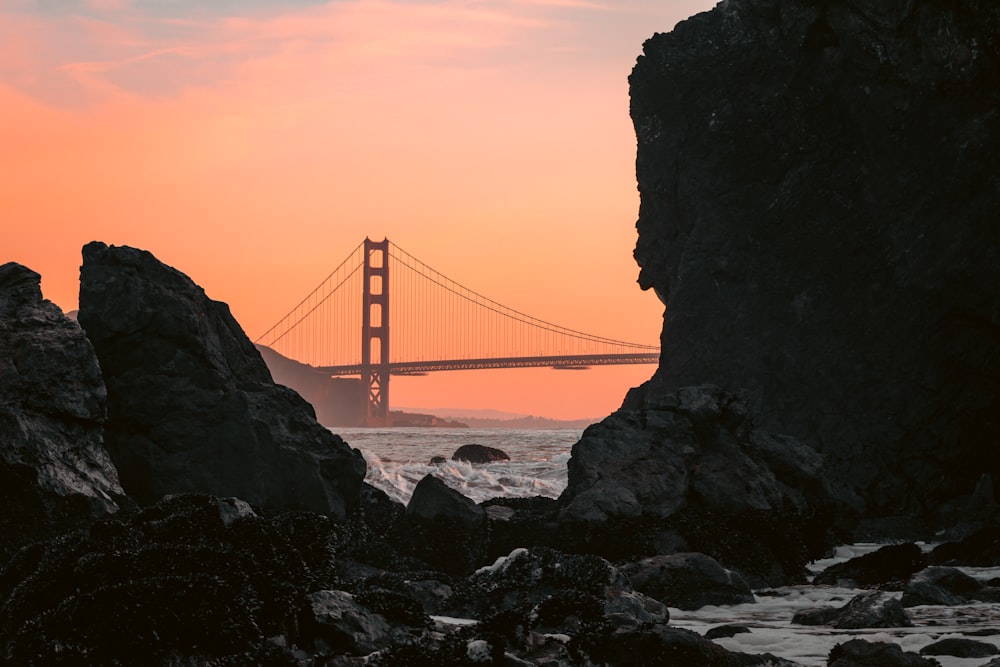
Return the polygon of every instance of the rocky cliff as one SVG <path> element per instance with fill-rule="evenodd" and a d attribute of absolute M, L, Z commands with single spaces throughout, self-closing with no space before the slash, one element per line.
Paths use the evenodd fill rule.
<path fill-rule="evenodd" d="M 685 387 L 670 395 L 645 394 L 643 404 L 621 410 L 585 430 L 568 463 L 568 485 L 560 499 L 559 521 L 573 534 L 587 536 L 597 552 L 610 554 L 602 544 L 625 543 L 639 554 L 699 551 L 741 571 L 759 585 L 775 585 L 804 578 L 806 562 L 821 556 L 831 539 L 833 501 L 824 474 L 821 457 L 812 449 L 787 436 L 764 432 L 755 427 L 744 396 L 727 393 L 712 385 Z"/>
<path fill-rule="evenodd" d="M 272 509 L 306 510 L 343 517 L 358 501 L 366 465 L 360 453 L 316 422 L 314 409 L 292 390 L 274 383 L 261 357 L 223 303 L 212 300 L 184 274 L 162 263 L 146 251 L 94 242 L 83 247 L 79 320 L 94 345 L 107 388 L 109 408 L 104 440 L 129 495 L 145 505 L 169 493 L 202 492 L 235 497 Z"/>
<path fill-rule="evenodd" d="M 105 417 L 106 393 L 94 350 L 81 328 L 52 303 L 42 298 L 39 274 L 17 263 L 0 265 L 0 537 L 0 564 L 24 543 L 74 526 L 80 521 L 117 511 L 123 493 L 116 471 L 102 443 L 102 425 Z"/>
<path fill-rule="evenodd" d="M 661 362 L 654 378 L 625 401 L 632 407 L 686 385 L 710 382 L 727 389 L 749 388 L 752 411 L 759 427 L 793 436 L 821 451 L 844 499 L 869 517 L 912 517 L 938 524 L 952 522 L 974 489 L 1000 488 L 1000 381 L 1000 254 L 997 247 L 1000 191 L 1000 6 L 979 0 L 832 3 L 801 0 L 729 0 L 647 41 L 630 78 L 631 112 L 638 143 L 636 169 L 641 199 L 636 250 L 642 288 L 654 288 L 665 304 Z"/>

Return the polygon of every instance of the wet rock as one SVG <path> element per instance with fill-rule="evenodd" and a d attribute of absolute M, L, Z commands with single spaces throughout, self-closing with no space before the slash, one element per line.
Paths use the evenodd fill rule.
<path fill-rule="evenodd" d="M 872 591 L 859 594 L 842 607 L 808 610 L 795 613 L 791 623 L 803 625 L 826 625 L 840 629 L 911 627 L 912 623 L 898 600 L 880 591 Z"/>
<path fill-rule="evenodd" d="M 669 606 L 685 610 L 695 610 L 708 605 L 730 605 L 756 602 L 751 589 L 738 573 L 725 569 L 715 560 L 703 554 L 693 553 L 680 553 L 663 556 L 658 556 L 628 564 L 621 569 L 629 578 L 635 589 L 652 597 Z"/>
<path fill-rule="evenodd" d="M 485 562 L 488 539 L 485 511 L 473 501 L 432 475 L 426 475 L 416 486 L 403 516 L 392 528 L 390 540 L 395 549 L 401 554 L 414 557 L 425 562 L 431 567 L 453 575 L 462 575 L 470 573 Z"/>
<path fill-rule="evenodd" d="M 729 638 L 739 634 L 750 633 L 751 631 L 747 626 L 735 624 L 725 624 L 727 625 L 718 626 L 711 628 L 705 632 L 703 636 L 707 639 Z"/>
<path fill-rule="evenodd" d="M 289 648 L 297 639 L 298 616 L 315 578 L 281 526 L 250 511 L 234 519 L 230 509 L 240 504 L 209 496 L 173 496 L 130 516 L 119 514 L 20 552 L 0 574 L 0 645 L 9 664 L 263 664 L 279 656 L 289 657 Z"/>
<path fill-rule="evenodd" d="M 102 433 L 106 410 L 106 391 L 94 350 L 80 326 L 41 295 L 39 274 L 17 263 L 0 264 L 0 535 L 0 564 L 4 563 L 21 545 L 70 528 L 85 520 L 116 512 L 124 495 L 115 467 L 103 445 Z"/>
<path fill-rule="evenodd" d="M 468 444 L 460 447 L 452 454 L 452 460 L 466 461 L 472 463 L 488 463 L 496 461 L 505 461 L 510 459 L 509 455 L 500 449 L 477 444 Z"/>
<path fill-rule="evenodd" d="M 273 509 L 314 511 L 344 517 L 357 502 L 366 467 L 362 455 L 316 422 L 313 409 L 292 390 L 274 383 L 262 358 L 223 303 L 211 300 L 187 276 L 163 264 L 146 251 L 92 242 L 83 248 L 79 319 L 97 353 L 108 391 L 108 417 L 104 439 L 127 492 L 146 505 L 169 493 L 202 492 L 235 497 Z"/>
<path fill-rule="evenodd" d="M 313 648 L 313 653 L 320 656 L 345 655 L 363 656 L 396 644 L 406 644 L 413 638 L 406 628 L 391 624 L 386 618 L 363 605 L 351 593 L 335 590 L 321 590 L 307 596 L 310 612 L 304 625 L 300 642 Z"/>
<path fill-rule="evenodd" d="M 904 607 L 923 605 L 946 605 L 950 606 L 964 604 L 974 600 L 979 601 L 1000 602 L 1000 588 L 985 585 L 974 578 L 955 568 L 940 566 L 932 566 L 915 574 L 903 591 L 901 602 Z"/>
<path fill-rule="evenodd" d="M 894 643 L 884 642 L 874 642 L 862 639 L 854 639 L 836 645 L 831 651 L 828 657 L 827 667 L 940 667 L 940 663 L 934 659 L 922 657 L 916 653 L 904 652 L 900 646 Z"/>
<path fill-rule="evenodd" d="M 493 562 L 496 558 L 507 555 L 516 548 L 539 545 L 551 546 L 560 549 L 559 531 L 553 520 L 553 516 L 557 509 L 557 501 L 551 498 L 536 496 L 529 498 L 494 498 L 481 503 L 489 521 L 489 543 L 487 557 L 487 562 Z M 567 552 L 573 549 L 562 549 Z"/>
<path fill-rule="evenodd" d="M 598 664 L 612 667 L 646 665 L 683 665 L 693 667 L 721 667 L 758 665 L 776 667 L 795 667 L 796 663 L 766 653 L 758 655 L 731 652 L 689 630 L 662 625 L 657 625 L 642 629 L 604 631 L 573 638 L 570 644 L 570 653 L 575 659 L 591 661 L 582 664 Z"/>
<path fill-rule="evenodd" d="M 929 556 L 929 563 L 936 565 L 961 565 L 979 567 L 988 567 L 1000 565 L 1000 526 L 993 525 L 984 527 L 963 539 L 956 541 L 943 543 L 934 548 Z"/>
<path fill-rule="evenodd" d="M 374 658 L 374 664 L 383 665 L 419 664 L 460 665 L 472 664 L 468 648 L 475 647 L 474 658 L 493 664 L 520 665 L 565 665 L 588 664 L 573 659 L 567 646 L 571 636 L 587 636 L 617 630 L 634 630 L 665 622 L 668 618 L 666 607 L 653 599 L 631 590 L 625 577 L 606 561 L 597 557 L 566 554 L 541 547 L 530 549 L 519 549 L 457 582 L 445 606 L 437 613 L 450 617 L 479 619 L 475 625 L 453 626 L 448 630 L 439 622 L 435 631 L 404 647 L 394 647 Z"/>
<path fill-rule="evenodd" d="M 633 592 L 628 580 L 620 571 L 605 560 L 593 555 L 566 554 L 546 547 L 519 548 L 456 584 L 449 613 L 454 616 L 478 618 L 503 610 L 531 611 L 537 618 L 546 608 L 553 617 L 560 606 L 589 606 L 596 617 L 611 616 L 621 625 L 637 625 L 668 620 L 668 612 L 663 604 L 649 597 Z"/>
<path fill-rule="evenodd" d="M 744 395 L 730 393 L 710 385 L 687 387 L 667 396 L 650 396 L 632 409 L 623 409 L 589 428 L 573 448 L 568 467 L 568 486 L 560 498 L 559 520 L 571 532 L 589 536 L 589 548 L 614 547 L 622 542 L 600 534 L 619 530 L 631 520 L 649 532 L 640 539 L 652 543 L 665 534 L 740 571 L 771 581 L 803 576 L 805 562 L 818 556 L 828 544 L 829 516 L 825 514 L 831 499 L 821 472 L 823 462 L 816 453 L 791 438 L 762 432 L 754 427 Z M 610 558 L 627 558 L 627 554 L 607 554 Z"/>
<path fill-rule="evenodd" d="M 665 303 L 661 359 L 654 378 L 627 398 L 622 407 L 630 410 L 697 383 L 750 388 L 749 407 L 761 431 L 788 434 L 825 455 L 824 468 L 844 502 L 865 517 L 905 516 L 924 529 L 995 517 L 996 504 L 956 504 L 949 501 L 972 497 L 984 472 L 992 477 L 994 495 L 1000 490 L 1000 460 L 992 449 L 1000 439 L 1000 395 L 996 369 L 1000 317 L 1000 255 L 993 212 L 1000 209 L 999 88 L 985 83 L 1000 80 L 1000 57 L 995 46 L 1000 6 L 978 0 L 949 3 L 893 2 L 816 3 L 811 0 L 730 0 L 647 40 L 630 78 L 630 109 L 637 140 L 636 173 L 641 199 L 635 253 L 642 287 L 653 289 Z M 633 497 L 608 494 L 608 507 L 636 508 Z"/>
<path fill-rule="evenodd" d="M 1000 649 L 994 644 L 960 637 L 947 637 L 923 647 L 920 651 L 920 655 L 941 655 L 962 658 L 980 658 L 992 656 L 1000 653 Z"/>
<path fill-rule="evenodd" d="M 406 517 L 431 520 L 436 519 L 452 519 L 458 522 L 472 525 L 484 523 L 485 513 L 475 502 L 450 487 L 437 477 L 426 475 L 415 487 L 409 503 L 406 508 Z"/>
<path fill-rule="evenodd" d="M 907 543 L 883 546 L 877 550 L 828 567 L 814 578 L 813 583 L 821 585 L 840 585 L 853 583 L 860 588 L 869 588 L 877 585 L 882 588 L 891 587 L 900 590 L 913 574 L 926 566 L 927 558 L 916 543 Z"/>

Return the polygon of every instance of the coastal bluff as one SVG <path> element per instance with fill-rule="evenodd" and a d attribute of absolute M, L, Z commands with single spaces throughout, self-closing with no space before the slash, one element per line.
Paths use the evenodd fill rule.
<path fill-rule="evenodd" d="M 641 200 L 635 252 L 642 289 L 654 289 L 665 305 L 661 361 L 653 378 L 626 398 L 623 408 L 631 411 L 687 386 L 710 383 L 728 391 L 748 390 L 749 409 L 757 427 L 796 438 L 824 455 L 824 470 L 844 506 L 863 520 L 870 535 L 922 533 L 995 516 L 1000 479 L 1000 253 L 997 242 L 1000 184 L 1000 8 L 994 3 L 966 0 L 949 3 L 893 2 L 814 3 L 803 0 L 730 0 L 648 40 L 629 78 L 632 116 L 637 139 L 636 173 Z"/>
<path fill-rule="evenodd" d="M 55 304 L 42 298 L 39 273 L 13 262 L 0 265 L 0 565 L 22 545 L 75 527 L 86 521 L 117 512 L 124 495 L 116 470 L 103 446 L 102 431 L 106 413 L 106 393 L 94 349 L 79 325 L 63 314 Z"/>
<path fill-rule="evenodd" d="M 267 367 L 224 303 L 209 299 L 201 288 L 182 273 L 160 262 L 148 251 L 93 242 L 84 246 L 78 319 L 96 351 L 107 390 L 107 417 L 103 439 L 129 496 L 141 504 L 150 504 L 169 494 L 196 492 L 235 497 L 271 509 L 311 511 L 343 518 L 357 504 L 366 467 L 362 454 L 317 422 L 313 408 L 291 389 L 274 383 Z"/>

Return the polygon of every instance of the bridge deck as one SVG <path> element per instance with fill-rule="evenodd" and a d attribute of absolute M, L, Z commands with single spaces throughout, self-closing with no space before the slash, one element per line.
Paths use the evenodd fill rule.
<path fill-rule="evenodd" d="M 655 364 L 659 362 L 659 353 L 627 354 L 585 355 L 518 357 L 404 362 L 393 362 L 389 364 L 389 373 L 396 375 L 411 375 L 437 371 L 511 368 L 550 367 L 560 369 L 582 369 L 590 366 L 640 364 Z M 332 376 L 362 375 L 362 365 L 353 365 L 317 367 L 319 370 Z"/>

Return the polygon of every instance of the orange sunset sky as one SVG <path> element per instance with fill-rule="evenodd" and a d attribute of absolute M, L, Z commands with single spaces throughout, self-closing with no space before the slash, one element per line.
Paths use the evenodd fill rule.
<path fill-rule="evenodd" d="M 0 262 L 17 261 L 41 273 L 43 294 L 67 311 L 77 307 L 80 248 L 90 240 L 140 247 L 189 275 L 213 298 L 225 302 L 253 340 L 288 311 L 364 238 L 388 238 L 434 268 L 500 303 L 573 329 L 634 342 L 657 343 L 663 308 L 653 293 L 639 291 L 633 253 L 638 202 L 634 173 L 635 139 L 628 113 L 627 77 L 646 38 L 714 5 L 710 0 L 212 0 L 4 0 L 0 5 Z M 646 380 L 655 368 L 647 365 L 561 372 L 550 369 L 446 372 L 421 378 L 392 378 L 392 407 L 489 408 L 559 418 L 602 417 L 617 408 L 628 388 Z"/>

